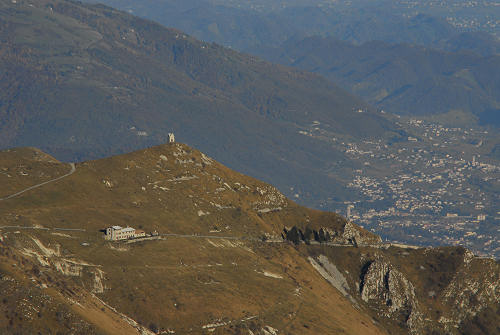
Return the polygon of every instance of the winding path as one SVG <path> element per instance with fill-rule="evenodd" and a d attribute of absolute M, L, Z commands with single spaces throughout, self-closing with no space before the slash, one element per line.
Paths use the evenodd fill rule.
<path fill-rule="evenodd" d="M 71 167 L 71 171 L 64 175 L 48 181 L 29 187 L 23 190 L 16 193 L 3 198 L 0 198 L 0 201 L 6 200 L 20 195 L 26 192 L 42 186 L 50 183 L 55 182 L 73 174 L 76 170 L 75 164 L 73 163 L 69 163 Z"/>

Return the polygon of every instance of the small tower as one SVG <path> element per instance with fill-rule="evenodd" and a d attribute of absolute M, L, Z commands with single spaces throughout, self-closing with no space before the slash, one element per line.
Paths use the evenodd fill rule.
<path fill-rule="evenodd" d="M 351 209 L 355 208 L 354 207 L 353 205 L 349 204 L 347 207 L 347 219 L 350 219 L 351 217 Z"/>
<path fill-rule="evenodd" d="M 175 143 L 175 138 L 174 133 L 168 133 L 168 143 Z"/>

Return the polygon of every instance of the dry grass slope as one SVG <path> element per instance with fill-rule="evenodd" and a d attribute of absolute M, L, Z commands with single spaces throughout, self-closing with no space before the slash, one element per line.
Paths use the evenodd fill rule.
<path fill-rule="evenodd" d="M 70 311 L 100 332 L 111 333 L 137 332 L 136 328 L 179 333 L 252 334 L 284 333 L 293 334 L 385 334 L 371 320 L 323 279 L 293 245 L 278 242 L 284 226 L 307 225 L 341 230 L 345 221 L 337 215 L 302 208 L 287 199 L 273 187 L 228 169 L 200 152 L 182 144 L 167 144 L 120 156 L 78 164 L 73 175 L 0 203 L 0 226 L 28 226 L 40 229 L 1 228 L 1 247 L 6 257 L 1 264 L 16 263 L 15 267 L 7 267 L 7 273 L 32 280 L 31 287 L 54 297 L 60 297 Z M 115 224 L 168 234 L 184 234 L 190 237 L 166 236 L 159 240 L 130 243 L 106 242 L 99 229 Z M 19 156 L 16 151 L 0 153 L 0 167 L 10 169 L 28 163 L 30 155 Z M 37 180 L 26 180 L 18 185 L 24 187 Z M 86 231 L 56 230 L 56 229 L 82 229 Z M 56 169 L 67 165 L 56 162 Z M 202 236 L 218 236 L 222 238 L 207 238 Z"/>
<path fill-rule="evenodd" d="M 475 258 L 468 250 L 454 247 L 434 249 L 384 245 L 378 242 L 375 235 L 350 223 L 338 215 L 304 208 L 289 200 L 272 186 L 229 169 L 202 153 L 183 144 L 176 143 L 157 146 L 123 155 L 77 164 L 75 173 L 57 181 L 0 202 L 0 248 L 2 285 L 16 293 L 5 303 L 6 317 L 0 320 L 0 326 L 8 332 L 50 326 L 55 320 L 65 317 L 60 329 L 76 329 L 84 333 L 244 334 L 456 334 L 479 329 L 494 330 L 500 297 L 500 267 L 494 260 Z M 60 173 L 68 164 L 33 160 L 42 154 L 33 148 L 0 152 L 0 170 L 17 172 L 20 166 L 31 168 L 30 175 L 19 174 L 19 185 L 11 184 L 10 193 L 39 182 L 34 176 Z M 156 230 L 161 235 L 154 240 L 112 242 L 104 240 L 100 230 L 111 225 L 131 226 L 150 232 Z M 12 311 L 14 302 L 24 301 L 30 295 L 31 309 L 52 316 L 42 320 L 30 320 L 26 311 Z M 284 229 L 297 231 L 305 236 L 295 244 L 282 240 Z M 332 238 L 320 244 L 312 236 L 323 230 Z M 46 299 L 33 301 L 32 296 Z"/>

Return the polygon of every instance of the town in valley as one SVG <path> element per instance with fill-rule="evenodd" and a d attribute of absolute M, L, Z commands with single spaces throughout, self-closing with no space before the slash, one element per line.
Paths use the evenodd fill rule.
<path fill-rule="evenodd" d="M 344 181 L 347 195 L 341 201 L 331 198 L 323 202 L 320 207 L 338 212 L 348 217 L 351 221 L 371 230 L 388 240 L 416 245 L 459 245 L 469 248 L 479 255 L 500 257 L 500 192 L 500 149 L 499 140 L 486 129 L 445 126 L 435 121 L 391 115 L 406 133 L 401 139 L 354 141 L 348 138 L 332 137 L 325 126 L 316 121 L 300 130 L 301 134 L 330 142 L 333 148 L 343 152 L 348 158 L 347 162 L 340 162 L 331 169 L 338 172 L 338 177 Z M 342 169 L 342 164 L 351 164 L 352 170 Z M 296 198 L 303 196 L 297 191 Z"/>

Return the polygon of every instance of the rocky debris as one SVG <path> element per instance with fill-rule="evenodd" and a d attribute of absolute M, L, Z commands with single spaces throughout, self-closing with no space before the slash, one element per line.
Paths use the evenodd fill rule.
<path fill-rule="evenodd" d="M 102 182 L 107 188 L 111 188 L 115 185 L 114 184 L 112 181 L 103 179 Z"/>
<path fill-rule="evenodd" d="M 261 274 L 267 277 L 278 279 L 283 279 L 283 276 L 280 276 L 282 275 L 267 271 L 259 271 L 255 270 L 256 272 Z"/>
<path fill-rule="evenodd" d="M 278 330 L 270 326 L 266 326 L 261 329 L 261 333 L 264 335 L 276 335 L 278 334 Z"/>
<path fill-rule="evenodd" d="M 210 201 L 209 203 L 213 206 L 220 210 L 227 209 L 232 209 L 236 207 L 232 206 L 226 206 Z"/>
<path fill-rule="evenodd" d="M 201 154 L 201 158 L 204 164 L 209 165 L 211 165 L 213 162 L 213 160 L 209 157 L 202 153 Z"/>
<path fill-rule="evenodd" d="M 209 215 L 211 213 L 207 211 L 206 212 L 202 210 L 198 210 L 197 213 L 198 216 L 200 217 L 205 215 Z"/>
<path fill-rule="evenodd" d="M 188 155 L 188 153 L 187 151 L 183 149 L 182 145 L 178 144 L 176 144 L 176 150 L 177 151 L 173 152 L 173 156 L 178 157 L 180 157 Z"/>
<path fill-rule="evenodd" d="M 94 276 L 94 283 L 92 291 L 94 293 L 104 293 L 104 284 L 103 286 L 104 273 L 101 269 L 95 268 L 93 272 Z"/>
<path fill-rule="evenodd" d="M 308 259 L 311 264 L 325 280 L 326 280 L 353 303 L 353 304 L 357 305 L 357 303 L 354 299 L 349 293 L 350 289 L 346 279 L 333 263 L 331 263 L 327 257 L 322 254 L 315 259 L 309 256 Z"/>
<path fill-rule="evenodd" d="M 52 260 L 53 267 L 55 267 L 57 271 L 63 274 L 68 276 L 72 276 L 81 277 L 83 268 L 81 265 L 67 260 L 65 259 L 56 259 Z"/>
<path fill-rule="evenodd" d="M 263 214 L 273 212 L 281 211 L 283 209 L 280 207 L 276 207 L 278 208 L 264 208 L 257 211 L 259 213 Z"/>
<path fill-rule="evenodd" d="M 182 181 L 186 181 L 196 179 L 200 178 L 199 177 L 195 175 L 185 175 L 183 176 L 175 177 L 171 179 L 166 180 L 172 182 Z"/>
<path fill-rule="evenodd" d="M 234 240 L 230 240 L 221 238 L 215 240 L 211 239 L 207 239 L 207 242 L 211 245 L 217 248 L 240 248 L 250 253 L 254 253 L 254 251 L 243 243 L 244 242 Z"/>
<path fill-rule="evenodd" d="M 36 244 L 41 251 L 46 257 L 57 256 L 57 257 L 61 256 L 60 250 L 60 246 L 57 244 L 55 245 L 55 249 L 50 248 L 50 247 L 44 245 L 41 241 L 37 239 L 32 237 L 33 242 Z"/>
<path fill-rule="evenodd" d="M 256 192 L 261 196 L 259 200 L 253 203 L 252 202 L 252 206 L 256 212 L 266 213 L 273 211 L 280 210 L 283 208 L 287 207 L 287 200 L 285 196 L 275 188 L 269 185 L 261 187 L 256 187 Z"/>
<path fill-rule="evenodd" d="M 375 260 L 367 261 L 363 267 L 361 275 L 360 292 L 362 300 L 368 303 L 377 303 L 382 309 L 382 314 L 387 317 L 394 318 L 402 318 L 406 323 L 411 334 L 422 334 L 423 322 L 422 314 L 419 309 L 413 284 L 399 271 L 391 264 L 378 255 Z"/>
<path fill-rule="evenodd" d="M 205 329 L 207 329 L 212 330 L 219 327 L 225 326 L 231 323 L 231 321 L 223 321 L 220 319 L 219 319 L 214 322 L 209 324 L 204 325 L 200 328 Z"/>
<path fill-rule="evenodd" d="M 84 272 L 90 275 L 93 280 L 92 286 L 94 293 L 104 293 L 104 287 L 103 283 L 104 277 L 104 272 L 99 269 L 97 265 L 91 264 L 81 260 L 65 257 L 61 251 L 60 245 L 56 244 L 52 247 L 45 245 L 39 240 L 33 237 L 30 237 L 40 251 L 35 250 L 28 247 L 19 250 L 25 255 L 36 259 L 43 267 L 51 267 L 60 273 L 66 276 L 79 277 L 83 277 Z"/>

